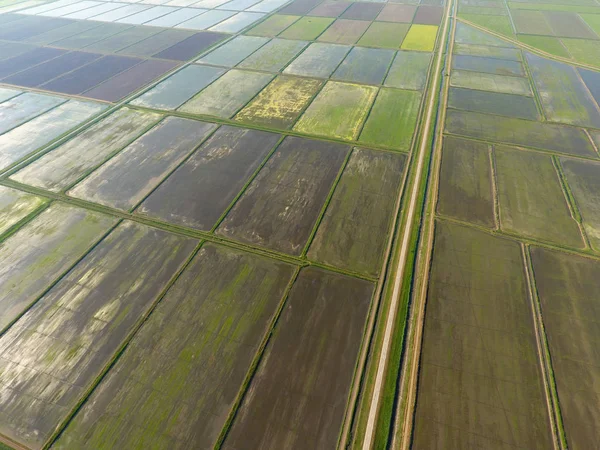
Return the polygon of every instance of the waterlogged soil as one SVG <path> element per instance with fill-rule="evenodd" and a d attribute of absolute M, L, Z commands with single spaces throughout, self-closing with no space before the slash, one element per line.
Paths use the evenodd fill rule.
<path fill-rule="evenodd" d="M 451 137 L 445 137 L 443 147 L 438 196 L 437 211 L 441 214 L 461 220 L 491 228 L 495 227 L 493 195 L 492 170 L 489 148 L 488 144 Z"/>
<path fill-rule="evenodd" d="M 10 177 L 17 181 L 56 192 L 66 188 L 77 181 L 87 171 L 102 163 L 105 158 L 120 150 L 162 118 L 157 114 L 137 111 L 126 108 L 122 108 L 84 131 L 80 134 L 46 154 L 15 174 Z"/>
<path fill-rule="evenodd" d="M 553 447 L 541 371 L 539 364 L 533 320 L 520 247 L 518 243 L 459 225 L 437 221 L 432 266 L 428 291 L 412 447 L 418 449 L 445 449 L 451 441 L 456 448 L 514 448 L 545 449 Z"/>
<path fill-rule="evenodd" d="M 335 448 L 343 421 L 348 396 L 374 286 L 368 282 L 314 268 L 302 270 L 292 289 L 265 353 L 222 447 L 227 450 Z"/>
<path fill-rule="evenodd" d="M 212 244 L 205 244 L 133 339 L 124 353 L 63 433 L 53 449 L 119 448 L 156 447 L 174 449 L 213 448 L 236 398 L 250 365 L 267 331 L 293 273 L 293 266 Z"/>
<path fill-rule="evenodd" d="M 306 76 L 324 78 L 328 78 L 336 69 L 344 59 L 350 50 L 351 46 L 334 44 L 318 43 L 313 43 L 284 70 L 285 74 Z"/>
<path fill-rule="evenodd" d="M 526 119 L 535 121 L 541 120 L 541 116 L 539 112 L 534 98 L 525 96 L 460 88 L 456 87 L 452 87 L 449 91 L 448 107 L 457 109 L 490 114 L 495 114 L 510 117 Z"/>
<path fill-rule="evenodd" d="M 342 19 L 338 19 L 318 37 L 318 41 L 342 44 L 355 44 L 360 38 L 370 25 L 371 21 Z"/>
<path fill-rule="evenodd" d="M 131 104 L 150 108 L 168 110 L 173 110 L 179 107 L 197 93 L 221 76 L 227 71 L 222 68 L 192 65 L 185 68 L 171 76 L 134 100 L 130 102 Z"/>
<path fill-rule="evenodd" d="M 130 222 L 124 222 L 89 253 L 0 338 L 0 384 L 2 392 L 0 403 L 0 431 L 5 435 L 32 448 L 39 448 L 76 404 L 115 353 L 134 325 L 148 310 L 171 278 L 182 265 L 197 245 L 197 241 L 173 235 Z"/>
<path fill-rule="evenodd" d="M 455 69 L 464 70 L 501 75 L 518 76 L 522 77 L 526 76 L 523 66 L 520 61 L 512 61 L 501 59 L 477 56 L 461 55 L 455 55 L 453 58 L 453 66 Z"/>
<path fill-rule="evenodd" d="M 6 168 L 75 127 L 103 110 L 106 106 L 96 103 L 71 100 L 1 135 L 0 136 L 0 169 Z"/>
<path fill-rule="evenodd" d="M 211 131 L 215 129 L 216 125 L 182 118 L 168 117 L 128 146 L 120 153 L 98 169 L 69 191 L 67 195 L 120 209 L 129 210 L 139 204 L 186 156 L 190 154 Z"/>
<path fill-rule="evenodd" d="M 37 196 L 2 186 L 0 186 L 0 236 L 9 229 L 31 213 L 45 204 L 47 200 Z"/>
<path fill-rule="evenodd" d="M 205 231 L 210 231 L 259 166 L 279 140 L 280 135 L 259 131 L 227 126 L 223 126 L 141 204 L 136 213 L 164 220 L 168 222 Z"/>
<path fill-rule="evenodd" d="M 278 148 L 218 228 L 217 233 L 227 237 L 247 243 L 294 255 L 300 255 L 309 237 L 335 179 L 350 149 L 348 146 L 293 137 L 287 137 Z"/>
<path fill-rule="evenodd" d="M 494 153 L 497 172 L 496 176 L 497 182 L 500 221 L 502 229 L 529 237 L 553 242 L 560 245 L 578 248 L 583 248 L 584 244 L 577 222 L 572 217 L 560 179 L 551 156 L 507 147 L 495 146 Z"/>
<path fill-rule="evenodd" d="M 114 224 L 115 220 L 106 216 L 58 203 L 54 203 L 38 216 L 21 228 L 14 234 L 0 244 L 0 286 L 0 303 L 2 310 L 0 317 L 0 328 L 3 328 L 15 319 L 50 286 L 52 282 L 68 269 Z"/>
<path fill-rule="evenodd" d="M 382 256 L 386 247 L 388 234 L 407 158 L 403 155 L 359 148 L 355 148 L 346 166 L 308 252 L 309 258 L 325 264 L 376 277 L 380 270 Z"/>
<path fill-rule="evenodd" d="M 600 261 L 539 248 L 533 248 L 531 253 L 534 271 L 549 348 L 568 448 L 577 449 L 593 448 L 600 439 L 600 431 L 597 426 L 600 420 L 600 394 L 597 387 L 600 379 L 600 356 L 598 352 L 598 345 L 600 325 L 598 319 L 600 312 L 597 300 L 600 294 L 598 282 L 600 275 Z"/>
<path fill-rule="evenodd" d="M 421 90 L 424 88 L 427 77 L 427 72 L 431 58 L 431 54 L 423 52 L 402 51 L 398 51 L 386 77 L 384 86 L 404 89 Z"/>
<path fill-rule="evenodd" d="M 286 66 L 291 61 L 308 45 L 308 41 L 296 41 L 275 38 L 254 53 L 242 61 L 238 66 L 239 68 L 252 69 L 274 72 L 278 72 Z"/>
<path fill-rule="evenodd" d="M 60 105 L 66 101 L 66 99 L 37 93 L 24 93 L 6 101 L 0 103 L 0 134 L 4 133 Z"/>
<path fill-rule="evenodd" d="M 533 93 L 527 78 L 469 71 L 461 70 L 453 70 L 450 77 L 451 86 L 470 89 L 475 89 L 485 91 L 527 96 L 533 97 Z"/>
<path fill-rule="evenodd" d="M 383 49 L 370 49 L 355 47 L 350 52 L 332 75 L 331 78 L 337 80 L 378 85 L 382 83 L 394 56 L 394 51 Z"/>
<path fill-rule="evenodd" d="M 268 38 L 247 36 L 238 36 L 198 60 L 198 62 L 202 63 L 228 67 L 233 67 L 260 48 L 261 47 L 268 42 Z"/>

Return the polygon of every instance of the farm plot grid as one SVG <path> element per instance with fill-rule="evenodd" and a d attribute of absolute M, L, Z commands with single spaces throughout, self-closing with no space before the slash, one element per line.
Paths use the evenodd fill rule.
<path fill-rule="evenodd" d="M 342 439 L 352 439 L 354 405 L 362 376 L 361 358 L 369 344 L 372 323 L 402 210 L 402 198 L 416 143 L 444 6 L 436 1 L 386 3 L 303 0 L 130 2 L 25 0 L 0 2 L 0 261 L 0 441 L 16 448 L 249 448 L 335 448 Z"/>
<path fill-rule="evenodd" d="M 420 371 L 409 388 L 416 391 L 416 401 L 406 420 L 413 425 L 408 446 L 415 449 L 467 448 L 596 448 L 599 444 L 600 401 L 597 381 L 600 375 L 596 336 L 598 309 L 600 254 L 598 245 L 600 184 L 599 137 L 600 129 L 600 72 L 550 57 L 497 35 L 509 34 L 513 24 L 530 33 L 567 39 L 599 39 L 588 28 L 577 25 L 600 7 L 593 1 L 549 4 L 460 0 L 448 67 L 449 75 L 442 102 L 441 144 L 434 165 L 431 204 L 435 211 L 430 248 L 431 266 L 423 293 L 424 313 L 423 335 L 415 355 Z M 518 39 L 534 47 L 533 42 L 520 35 Z"/>

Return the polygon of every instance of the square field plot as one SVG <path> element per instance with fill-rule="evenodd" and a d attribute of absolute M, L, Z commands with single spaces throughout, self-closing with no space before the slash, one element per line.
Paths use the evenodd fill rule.
<path fill-rule="evenodd" d="M 330 18 L 314 17 L 303 17 L 288 28 L 279 35 L 281 38 L 300 40 L 315 40 L 334 20 Z"/>
<path fill-rule="evenodd" d="M 246 32 L 244 34 L 255 36 L 274 37 L 290 26 L 302 17 L 295 15 L 276 14 L 269 17 L 257 25 Z"/>
<path fill-rule="evenodd" d="M 329 81 L 310 105 L 296 124 L 294 130 L 304 133 L 348 140 L 353 140 L 357 138 L 361 127 L 377 94 L 376 87 Z"/>
<path fill-rule="evenodd" d="M 285 67 L 301 52 L 305 49 L 308 44 L 306 41 L 298 41 L 274 38 L 258 50 L 238 64 L 238 68 L 261 70 L 271 72 L 279 72 Z"/>
<path fill-rule="evenodd" d="M 385 86 L 403 89 L 422 90 L 425 86 L 427 78 L 427 74 L 431 59 L 431 53 L 404 51 L 398 51 L 386 77 L 384 84 Z"/>
<path fill-rule="evenodd" d="M 355 82 L 378 85 L 382 83 L 394 56 L 394 50 L 378 49 L 371 49 L 355 47 L 350 52 L 332 75 L 331 78 L 337 80 Z"/>
<path fill-rule="evenodd" d="M 218 234 L 246 243 L 294 255 L 302 254 L 328 195 L 350 149 L 348 146 L 293 137 L 287 137 L 271 157 L 217 229 Z"/>
<path fill-rule="evenodd" d="M 409 29 L 404 40 L 403 40 L 401 48 L 404 50 L 413 50 L 430 52 L 434 50 L 438 27 L 431 25 L 423 25 L 413 24 Z"/>
<path fill-rule="evenodd" d="M 328 78 L 336 69 L 344 59 L 350 50 L 350 46 L 334 44 L 314 43 L 308 46 L 292 63 L 288 65 L 284 71 L 285 74 L 324 78 Z"/>
<path fill-rule="evenodd" d="M 373 22 L 362 36 L 358 42 L 358 45 L 369 47 L 399 49 L 409 29 L 410 25 L 406 24 L 401 24 L 381 22 Z"/>
<path fill-rule="evenodd" d="M 342 44 L 355 44 L 360 38 L 371 24 L 369 21 L 338 19 L 318 37 L 318 41 Z"/>

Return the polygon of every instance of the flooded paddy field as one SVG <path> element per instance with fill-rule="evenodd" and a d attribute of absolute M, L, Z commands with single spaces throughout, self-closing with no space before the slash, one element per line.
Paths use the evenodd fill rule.
<path fill-rule="evenodd" d="M 343 441 L 358 448 L 354 418 L 381 299 L 405 207 L 408 185 L 445 11 L 442 1 L 369 2 L 318 0 L 185 0 L 156 1 L 54 0 L 1 0 L 0 5 L 0 383 L 0 444 L 20 449 L 335 448 Z"/>

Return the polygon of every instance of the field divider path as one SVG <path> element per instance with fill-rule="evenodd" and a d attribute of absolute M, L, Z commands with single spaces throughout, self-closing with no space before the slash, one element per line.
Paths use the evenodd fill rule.
<path fill-rule="evenodd" d="M 413 307 L 409 321 L 408 344 L 409 351 L 403 367 L 400 383 L 400 394 L 405 396 L 403 404 L 399 401 L 396 427 L 392 449 L 410 450 L 414 415 L 414 410 L 416 403 L 416 393 L 424 323 L 425 305 L 434 240 L 435 221 L 439 187 L 439 176 L 441 161 L 442 140 L 450 85 L 449 81 L 452 68 L 452 57 L 456 27 L 455 10 L 451 9 L 447 15 L 452 21 L 452 28 L 449 32 L 449 41 L 446 51 L 447 55 L 445 75 L 447 79 L 443 89 L 442 97 L 439 104 L 438 133 L 434 138 L 433 147 L 434 156 L 432 161 L 431 178 L 426 195 L 426 209 L 421 244 L 418 253 L 418 259 L 415 271 L 415 277 L 419 283 L 415 284 Z"/>
<path fill-rule="evenodd" d="M 417 164 L 413 184 L 410 192 L 406 223 L 402 233 L 398 264 L 393 283 L 393 288 L 389 311 L 385 321 L 385 328 L 382 349 L 377 362 L 377 370 L 372 398 L 369 406 L 367 424 L 362 445 L 362 450 L 370 450 L 373 446 L 383 388 L 388 361 L 392 346 L 396 319 L 404 275 L 409 253 L 409 246 L 418 202 L 420 182 L 424 174 L 426 155 L 432 150 L 428 145 L 432 126 L 437 108 L 436 107 L 437 94 L 440 84 L 446 44 L 450 19 L 450 12 L 455 0 L 449 0 L 446 8 L 444 25 L 437 51 L 433 82 L 428 92 L 429 98 L 425 118 L 425 123 L 421 135 L 421 140 L 417 155 Z"/>
<path fill-rule="evenodd" d="M 529 245 L 521 243 L 523 259 L 526 275 L 528 291 L 532 310 L 539 361 L 541 369 L 548 412 L 549 419 L 552 431 L 553 442 L 555 450 L 565 450 L 568 448 L 562 418 L 555 379 L 549 350 L 549 346 L 541 312 L 541 307 L 534 276 Z"/>

